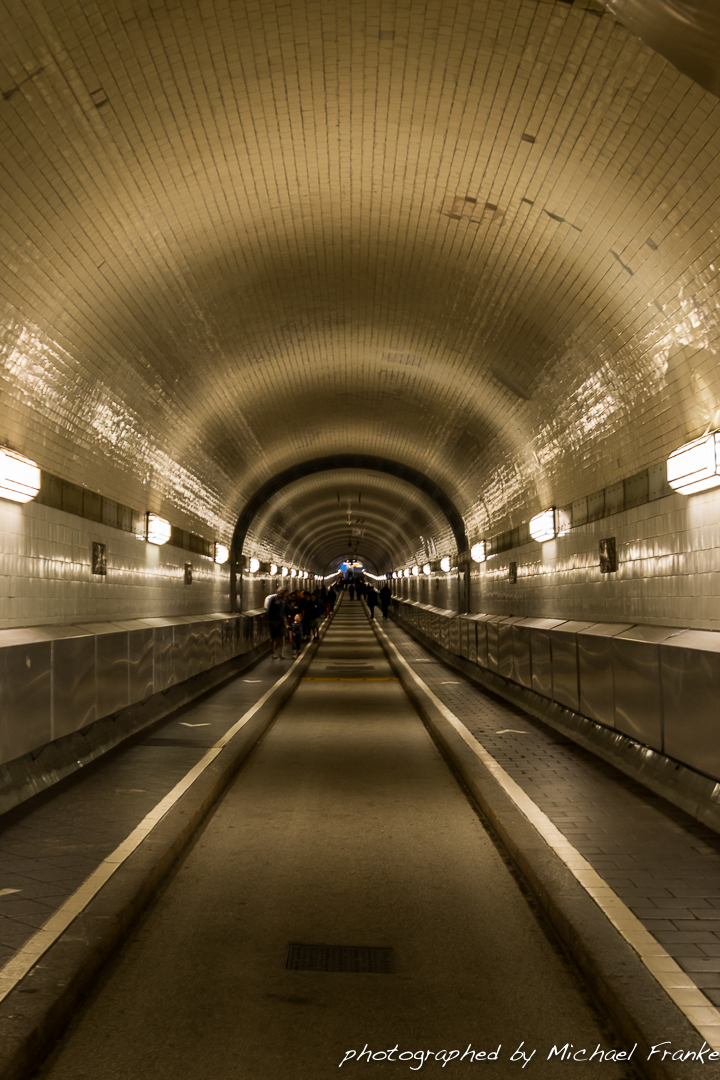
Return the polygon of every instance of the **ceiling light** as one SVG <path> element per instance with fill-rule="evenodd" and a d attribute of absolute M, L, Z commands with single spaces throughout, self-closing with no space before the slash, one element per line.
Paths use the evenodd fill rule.
<path fill-rule="evenodd" d="M 163 545 L 169 541 L 171 534 L 171 524 L 166 520 L 153 513 L 148 512 L 146 518 L 146 540 L 151 543 L 158 545 Z"/>
<path fill-rule="evenodd" d="M 530 521 L 529 526 L 530 535 L 535 540 L 541 543 L 555 538 L 557 532 L 556 525 L 556 513 L 555 508 L 550 508 L 533 517 Z"/>
<path fill-rule="evenodd" d="M 446 556 L 441 559 L 440 565 L 442 571 L 446 572 L 450 571 L 451 563 L 450 558 Z"/>
<path fill-rule="evenodd" d="M 3 446 L 0 450 L 0 498 L 22 503 L 28 502 L 35 498 L 40 488 L 40 470 L 35 462 Z"/>
<path fill-rule="evenodd" d="M 215 563 L 222 564 L 227 563 L 229 556 L 229 551 L 227 547 L 221 544 L 216 542 L 214 546 L 214 559 Z"/>
<path fill-rule="evenodd" d="M 479 563 L 486 561 L 486 544 L 484 540 L 476 543 L 471 549 L 471 557 L 474 562 Z"/>
<path fill-rule="evenodd" d="M 720 485 L 720 432 L 716 431 L 703 436 L 680 447 L 667 459 L 667 477 L 670 487 L 682 494 L 690 494 L 712 488 Z"/>

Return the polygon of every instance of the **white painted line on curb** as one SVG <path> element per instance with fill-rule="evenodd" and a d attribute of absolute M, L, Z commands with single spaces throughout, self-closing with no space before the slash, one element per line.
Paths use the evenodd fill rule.
<path fill-rule="evenodd" d="M 291 667 L 262 696 L 217 742 L 200 760 L 143 819 L 129 835 L 97 868 L 48 920 L 0 970 L 0 1002 L 4 999 L 85 908 L 115 872 L 140 845 L 172 807 L 212 763 L 235 734 L 252 719 L 269 698 L 292 674 Z"/>
<path fill-rule="evenodd" d="M 712 1049 L 720 1053 L 720 1012 L 617 895 L 531 799 L 453 713 L 433 692 L 402 656 L 383 630 L 377 627 L 398 662 L 484 765 L 501 787 L 559 857 L 629 944 L 634 948 L 649 971 Z"/>

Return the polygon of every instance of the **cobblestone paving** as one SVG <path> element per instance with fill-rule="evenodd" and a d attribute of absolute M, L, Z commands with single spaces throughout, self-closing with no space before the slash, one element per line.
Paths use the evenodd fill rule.
<path fill-rule="evenodd" d="M 381 624 L 388 637 L 441 701 L 456 715 L 606 881 L 713 1003 L 720 1006 L 720 836 L 514 705 L 507 703 L 444 666 L 399 626 L 389 620 Z"/>
<path fill-rule="evenodd" d="M 0 966 L 4 965 L 46 921 L 202 756 L 205 752 L 288 668 L 267 659 L 199 700 L 186 706 L 138 738 L 0 817 Z"/>

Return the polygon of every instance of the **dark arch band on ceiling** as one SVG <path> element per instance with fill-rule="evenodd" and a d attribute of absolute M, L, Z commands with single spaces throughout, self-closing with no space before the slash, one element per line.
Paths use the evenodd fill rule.
<path fill-rule="evenodd" d="M 316 473 L 338 469 L 357 468 L 383 472 L 401 479 L 421 490 L 431 498 L 441 510 L 449 523 L 456 541 L 458 552 L 461 557 L 467 552 L 468 543 L 462 516 L 452 501 L 436 483 L 424 474 L 413 468 L 384 457 L 360 454 L 341 454 L 317 458 L 294 465 L 265 482 L 248 501 L 241 513 L 233 534 L 231 564 L 234 571 L 236 557 L 241 552 L 248 529 L 258 512 L 271 497 L 283 488 L 297 480 Z"/>

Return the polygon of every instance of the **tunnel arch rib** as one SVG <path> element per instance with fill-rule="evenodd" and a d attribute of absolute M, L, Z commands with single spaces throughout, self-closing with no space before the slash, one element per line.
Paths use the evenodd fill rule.
<path fill-rule="evenodd" d="M 361 454 L 338 454 L 311 459 L 298 463 L 270 478 L 252 495 L 241 512 L 233 534 L 231 553 L 231 610 L 236 610 L 236 564 L 249 528 L 259 511 L 272 496 L 288 485 L 309 475 L 321 472 L 347 468 L 362 469 L 389 474 L 403 480 L 421 490 L 434 501 L 448 521 L 457 545 L 459 559 L 464 562 L 468 559 L 468 543 L 463 516 L 453 502 L 437 483 L 420 471 L 399 462 L 381 456 Z"/>

